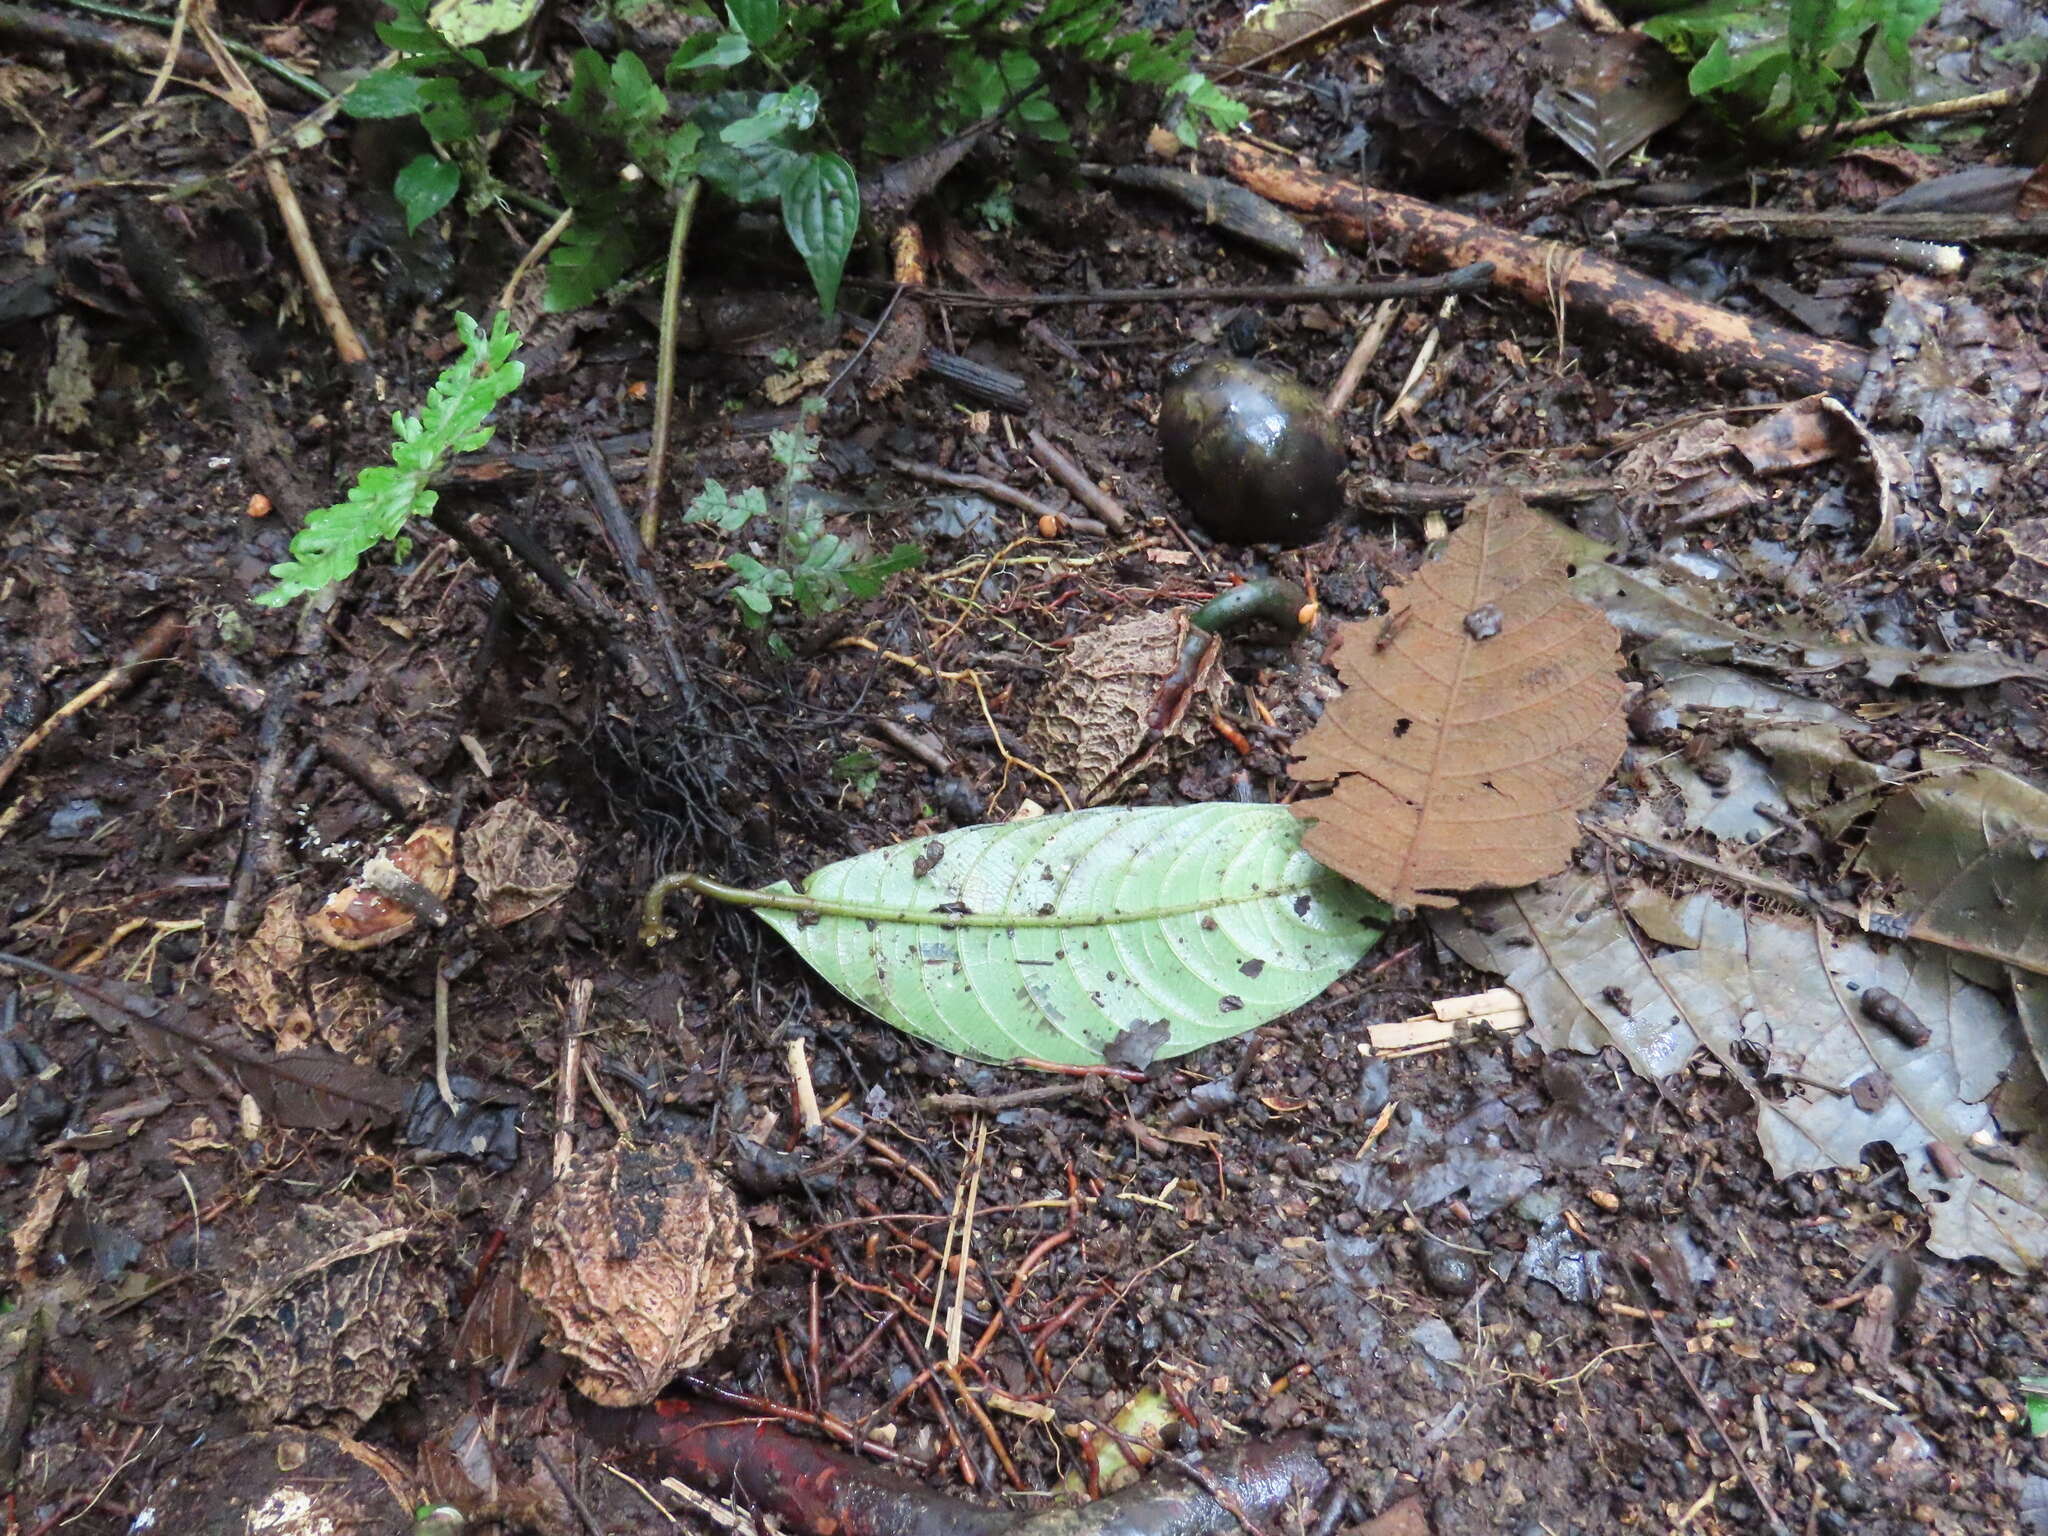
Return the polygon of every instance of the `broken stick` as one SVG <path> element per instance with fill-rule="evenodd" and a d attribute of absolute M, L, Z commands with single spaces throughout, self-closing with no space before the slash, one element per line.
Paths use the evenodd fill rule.
<path fill-rule="evenodd" d="M 1538 307 L 1560 308 L 1576 320 L 1600 322 L 1676 365 L 1707 375 L 1728 373 L 1798 395 L 1821 393 L 1852 397 L 1867 362 L 1863 350 L 1798 333 L 1708 304 L 1600 255 L 1498 228 L 1416 199 L 1363 185 L 1352 179 L 1304 169 L 1291 160 L 1243 141 L 1210 136 L 1201 147 L 1236 180 L 1273 201 L 1309 215 L 1353 248 L 1379 250 L 1392 246 L 1414 266 L 1439 270 L 1483 261 L 1495 264 L 1494 285 Z"/>

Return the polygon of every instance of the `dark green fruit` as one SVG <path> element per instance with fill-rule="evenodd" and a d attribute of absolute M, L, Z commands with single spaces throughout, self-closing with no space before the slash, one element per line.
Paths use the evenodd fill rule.
<path fill-rule="evenodd" d="M 1336 516 L 1342 505 L 1341 475 L 1346 463 L 1337 427 L 1314 394 L 1293 378 L 1238 359 L 1212 359 L 1182 371 L 1167 387 L 1159 420 L 1167 480 L 1205 530 L 1221 540 L 1238 543 L 1298 543 L 1314 536 Z"/>

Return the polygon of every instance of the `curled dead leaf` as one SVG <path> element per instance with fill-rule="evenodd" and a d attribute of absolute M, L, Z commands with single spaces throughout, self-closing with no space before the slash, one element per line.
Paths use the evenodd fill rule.
<path fill-rule="evenodd" d="M 1384 899 L 1401 906 L 1450 906 L 1459 892 L 1522 885 L 1564 867 L 1580 837 L 1576 814 L 1604 785 L 1625 746 L 1618 634 L 1599 611 L 1575 599 L 1565 577 L 1569 555 L 1554 527 L 1509 493 L 1477 497 L 1442 555 L 1388 595 L 1388 617 L 1344 626 L 1336 662 L 1346 689 L 1299 744 L 1298 780 L 1336 780 L 1332 794 L 1294 807 L 1311 823 L 1302 845 L 1315 858 Z"/>
<path fill-rule="evenodd" d="M 510 799 L 497 803 L 465 828 L 462 839 L 463 862 L 473 881 L 487 922 L 501 928 L 544 909 L 572 888 L 582 865 L 583 845 L 569 828 L 544 818 L 523 801 Z"/>
<path fill-rule="evenodd" d="M 344 1199 L 298 1208 L 291 1222 L 258 1239 L 247 1255 L 242 1277 L 229 1285 L 223 1317 L 204 1354 L 208 1380 L 216 1389 L 242 1402 L 257 1422 L 331 1423 L 352 1431 L 410 1385 L 416 1375 L 427 1338 L 445 1315 L 448 1294 L 437 1264 L 447 1245 L 448 1224 L 437 1216 L 401 1219 L 395 1208 Z"/>
<path fill-rule="evenodd" d="M 345 951 L 358 951 L 390 944 L 413 930 L 420 918 L 396 898 L 359 880 L 334 893 L 306 922 L 306 932 L 329 947 Z M 454 834 L 446 825 L 422 826 L 388 857 L 399 871 L 443 902 L 453 890 L 457 869 Z"/>
<path fill-rule="evenodd" d="M 1073 782 L 1082 801 L 1092 803 L 1149 760 L 1143 755 L 1164 681 L 1179 662 L 1189 623 L 1185 614 L 1159 613 L 1119 622 L 1078 636 L 1067 652 L 1032 725 L 1032 734 L 1054 776 Z M 1162 728 L 1165 738 L 1189 740 L 1188 713 L 1204 719 L 1227 699 L 1224 674 L 1211 658 L 1205 660 Z"/>
<path fill-rule="evenodd" d="M 1301 55 L 1319 43 L 1335 40 L 1340 33 L 1366 25 L 1375 13 L 1387 8 L 1393 0 L 1275 0 L 1253 7 L 1209 62 L 1219 80 L 1249 68 L 1278 68 L 1282 61 Z"/>
<path fill-rule="evenodd" d="M 579 1363 L 575 1384 L 584 1395 L 607 1407 L 648 1403 L 679 1372 L 701 1363 L 723 1343 L 750 1291 L 754 1256 L 751 1237 L 731 1188 L 685 1148 L 671 1144 L 652 1148 L 625 1147 L 581 1160 L 537 1204 L 520 1284 L 545 1316 L 547 1343 Z"/>

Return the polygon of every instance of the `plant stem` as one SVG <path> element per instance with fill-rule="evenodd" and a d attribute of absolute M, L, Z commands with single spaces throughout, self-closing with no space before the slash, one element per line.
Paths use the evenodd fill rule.
<path fill-rule="evenodd" d="M 651 555 L 657 543 L 660 500 L 663 488 L 672 414 L 680 294 L 685 265 L 687 239 L 701 190 L 701 180 L 691 176 L 679 190 L 668 255 L 662 300 L 658 349 L 655 412 L 640 521 L 640 540 Z"/>
<path fill-rule="evenodd" d="M 661 914 L 666 898 L 679 889 L 732 905 L 794 912 L 817 918 L 835 918 L 947 928 L 1058 928 L 1147 922 L 1214 911 L 1225 906 L 1285 898 L 1311 890 L 1322 871 L 1314 877 L 1236 896 L 1109 913 L 1047 913 L 919 911 L 896 907 L 810 896 L 793 891 L 757 890 L 733 886 L 693 872 L 665 875 L 649 889 L 643 905 L 642 939 L 651 944 L 670 934 Z"/>
<path fill-rule="evenodd" d="M 324 101 L 331 99 L 334 93 L 318 82 L 255 48 L 237 41 L 225 41 L 228 51 L 268 71 L 317 100 Z M 174 16 L 140 11 L 103 0 L 61 0 L 65 4 L 85 12 L 168 31 L 174 26 Z"/>

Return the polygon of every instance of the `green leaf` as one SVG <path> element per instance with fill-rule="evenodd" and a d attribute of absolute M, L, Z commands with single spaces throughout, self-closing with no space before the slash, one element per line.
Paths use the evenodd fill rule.
<path fill-rule="evenodd" d="M 809 156 L 789 182 L 782 196 L 782 214 L 792 242 L 808 268 L 824 312 L 831 312 L 859 222 L 860 201 L 856 177 L 851 165 L 837 154 L 823 153 Z"/>
<path fill-rule="evenodd" d="M 421 80 L 419 90 L 419 114 L 421 123 L 437 144 L 454 144 L 477 137 L 478 123 L 459 81 L 447 78 Z"/>
<path fill-rule="evenodd" d="M 1285 807 L 1215 803 L 1175 807 L 1097 809 L 972 828 L 865 854 L 816 871 L 800 896 L 785 881 L 760 893 L 711 892 L 750 905 L 838 990 L 888 1023 L 957 1054 L 997 1063 L 1024 1058 L 1073 1065 L 1098 1065 L 1119 1041 L 1137 1059 L 1173 1057 L 1239 1034 L 1312 999 L 1355 964 L 1377 941 L 1388 912 L 1377 901 L 1300 851 L 1301 824 Z"/>
<path fill-rule="evenodd" d="M 2023 1392 L 2028 1422 L 2028 1432 L 2030 1436 L 2038 1438 L 2048 1434 L 2048 1377 L 2034 1375 L 2020 1377 L 2018 1384 Z"/>
<path fill-rule="evenodd" d="M 633 259 L 632 230 L 617 221 L 594 225 L 580 222 L 572 224 L 549 254 L 547 288 L 543 307 L 552 314 L 584 308 L 622 277 Z"/>
<path fill-rule="evenodd" d="M 708 478 L 705 485 L 683 516 L 686 523 L 710 523 L 722 532 L 734 533 L 755 517 L 767 515 L 769 510 L 765 494 L 760 487 L 749 487 L 736 498 L 729 495 L 722 482 Z"/>
<path fill-rule="evenodd" d="M 452 201 L 460 187 L 461 173 L 458 165 L 431 154 L 420 154 L 399 171 L 394 183 L 393 192 L 405 214 L 408 233 L 416 232 L 419 226 L 439 213 Z"/>
<path fill-rule="evenodd" d="M 521 383 L 524 365 L 511 359 L 520 339 L 501 312 L 487 335 L 469 315 L 457 313 L 456 323 L 465 351 L 439 375 L 418 416 L 393 415 L 392 464 L 364 469 L 344 502 L 313 511 L 290 545 L 291 560 L 272 567 L 279 585 L 254 597 L 259 605 L 278 606 L 352 575 L 364 554 L 386 540 L 399 537 L 408 518 L 429 516 L 437 501 L 430 482 L 450 457 L 484 447 L 492 435 L 485 418 Z"/>
<path fill-rule="evenodd" d="M 727 13 L 733 28 L 743 34 L 757 48 L 773 39 L 781 25 L 781 9 L 779 0 L 728 0 Z"/>
<path fill-rule="evenodd" d="M 363 77 L 341 99 L 341 107 L 351 117 L 373 120 L 391 119 L 414 114 L 420 110 L 422 80 L 406 70 L 388 68 L 378 70 Z"/>
<path fill-rule="evenodd" d="M 854 597 L 862 599 L 872 598 L 881 592 L 889 576 L 918 567 L 922 563 L 923 551 L 914 543 L 898 542 L 887 555 L 847 566 L 842 575 L 845 586 Z"/>
<path fill-rule="evenodd" d="M 728 68 L 743 62 L 752 52 L 745 34 L 735 31 L 722 31 L 714 33 L 701 33 L 687 39 L 677 48 L 668 65 L 668 73 L 671 78 L 681 72 L 712 68 Z"/>
<path fill-rule="evenodd" d="M 735 147 L 719 139 L 721 129 L 752 115 L 758 99 L 743 92 L 719 92 L 706 99 L 691 119 L 708 136 L 701 151 L 698 174 L 722 194 L 744 206 L 778 199 L 803 159 L 794 150 L 775 142 Z"/>
<path fill-rule="evenodd" d="M 638 125 L 660 120 L 667 110 L 667 100 L 660 87 L 654 82 L 645 65 L 636 54 L 628 50 L 620 53 L 611 66 L 613 97 L 619 112 L 628 125 Z"/>
<path fill-rule="evenodd" d="M 879 783 L 881 761 L 873 752 L 862 749 L 845 752 L 833 761 L 832 776 L 849 784 L 862 795 L 871 794 Z"/>
<path fill-rule="evenodd" d="M 538 10 L 541 0 L 438 0 L 429 13 L 430 21 L 448 42 L 458 48 L 465 48 L 517 30 L 526 24 Z"/>
<path fill-rule="evenodd" d="M 802 131 L 815 121 L 818 108 L 818 95 L 814 88 L 803 84 L 785 93 L 773 93 L 762 96 L 753 114 L 726 125 L 719 133 L 719 140 L 736 148 L 765 143 L 789 131 Z"/>

